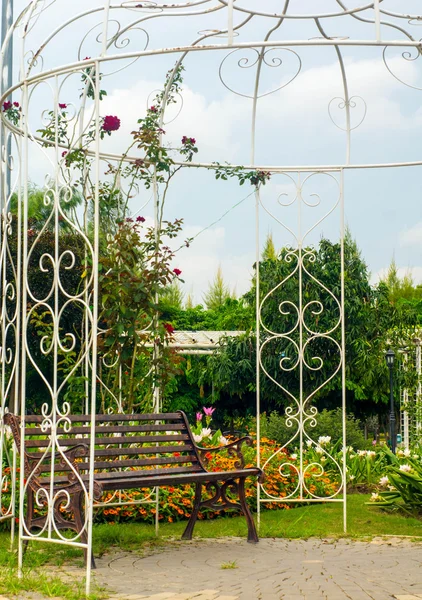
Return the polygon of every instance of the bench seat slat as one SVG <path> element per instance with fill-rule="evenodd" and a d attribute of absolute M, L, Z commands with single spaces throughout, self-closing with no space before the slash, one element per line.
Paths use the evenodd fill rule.
<path fill-rule="evenodd" d="M 186 445 L 177 445 L 136 447 L 129 447 L 95 448 L 95 456 L 106 456 L 110 457 L 129 456 L 145 454 L 158 454 L 169 453 L 173 454 L 176 452 L 180 453 L 185 452 L 193 452 L 193 447 L 191 443 Z M 28 454 L 31 458 L 42 459 L 45 455 L 45 459 L 51 458 L 51 451 L 46 452 L 28 452 Z"/>
<path fill-rule="evenodd" d="M 139 432 L 168 431 L 186 432 L 187 429 L 184 423 L 172 424 L 130 425 L 121 426 L 115 425 L 95 426 L 95 432 L 100 434 L 105 432 L 110 433 Z M 29 437 L 37 435 L 48 435 L 50 430 L 42 431 L 41 428 L 35 427 L 33 428 L 25 428 L 25 435 Z M 85 426 L 76 426 L 71 429 L 71 434 L 86 434 L 91 431 Z M 68 436 L 70 434 L 62 428 L 57 428 L 57 434 Z"/>
<path fill-rule="evenodd" d="M 99 473 L 95 475 L 95 480 L 100 483 L 104 491 L 120 489 L 129 489 L 154 487 L 158 485 L 173 486 L 192 483 L 199 481 L 204 483 L 211 482 L 224 481 L 241 477 L 256 476 L 260 474 L 260 470 L 256 468 L 252 468 L 240 469 L 235 471 L 215 472 L 207 472 L 197 467 L 195 469 L 182 467 L 171 469 L 161 469 L 142 471 L 125 471 L 122 478 L 122 473 L 116 472 Z M 64 484 L 68 483 L 66 476 L 59 476 L 55 478 L 55 484 Z M 48 490 L 50 481 L 48 477 L 39 478 L 39 482 Z M 82 475 L 81 478 L 87 485 L 88 479 L 88 475 Z"/>
<path fill-rule="evenodd" d="M 149 459 L 133 459 L 114 461 L 95 461 L 94 465 L 94 469 L 118 469 L 122 467 L 148 467 L 158 465 L 164 465 L 190 463 L 198 463 L 198 458 L 194 455 L 183 455 L 185 456 L 157 457 L 154 456 Z M 51 467 L 49 462 L 42 462 L 38 468 L 38 472 L 42 473 L 49 472 Z M 78 469 L 81 471 L 85 471 L 89 470 L 89 462 L 78 463 Z M 72 469 L 67 465 L 59 468 L 57 464 L 55 467 L 56 472 L 72 471 Z"/>
<path fill-rule="evenodd" d="M 96 422 L 112 422 L 116 421 L 120 422 L 133 421 L 174 421 L 183 422 L 180 413 L 168 413 L 124 414 L 118 413 L 120 414 L 95 415 Z M 67 418 L 72 422 L 81 422 L 91 423 L 91 415 L 68 415 Z M 25 423 L 42 423 L 45 418 L 41 415 L 25 415 Z"/>
<path fill-rule="evenodd" d="M 151 443 L 174 442 L 183 442 L 191 439 L 188 434 L 171 434 L 173 435 L 130 436 L 132 435 L 114 437 L 114 436 L 95 438 L 95 445 L 120 444 L 136 444 Z M 62 437 L 59 439 L 60 443 L 63 447 L 79 445 L 85 443 L 89 445 L 90 441 L 90 436 L 86 434 L 86 437 L 80 438 L 70 438 Z M 44 448 L 50 446 L 50 440 L 46 438 L 41 440 L 26 439 L 25 446 L 28 448 Z"/>

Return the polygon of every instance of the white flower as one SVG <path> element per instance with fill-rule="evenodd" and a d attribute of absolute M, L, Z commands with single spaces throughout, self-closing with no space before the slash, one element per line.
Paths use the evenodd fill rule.
<path fill-rule="evenodd" d="M 408 449 L 405 449 L 403 453 L 405 457 L 410 457 L 411 453 L 412 452 Z"/>
<path fill-rule="evenodd" d="M 306 443 L 306 444 L 308 447 L 309 449 L 312 445 L 312 441 L 311 440 L 307 440 Z"/>
<path fill-rule="evenodd" d="M 227 437 L 226 439 L 223 435 L 221 436 L 220 436 L 219 440 L 219 444 L 222 445 L 227 445 L 228 443 Z"/>
<path fill-rule="evenodd" d="M 331 440 L 331 436 L 320 436 L 318 439 L 318 444 L 321 446 L 328 444 Z"/>
<path fill-rule="evenodd" d="M 389 482 L 389 480 L 387 476 L 384 476 L 380 478 L 379 483 L 382 486 L 384 486 L 388 484 Z"/>
<path fill-rule="evenodd" d="M 211 429 L 209 428 L 203 428 L 201 432 L 202 438 L 209 437 L 211 436 Z"/>
<path fill-rule="evenodd" d="M 411 466 L 407 464 L 402 464 L 404 465 L 400 465 L 399 470 L 403 472 L 410 472 L 412 471 L 412 467 Z"/>
<path fill-rule="evenodd" d="M 374 492 L 375 493 L 372 493 L 370 501 L 375 502 L 382 500 L 382 499 L 378 493 Z"/>
<path fill-rule="evenodd" d="M 202 440 L 202 435 L 193 434 L 193 436 L 195 443 L 200 443 Z"/>
<path fill-rule="evenodd" d="M 403 450 L 401 449 L 400 448 L 397 452 L 397 455 L 401 457 L 403 457 L 405 454 Z"/>
<path fill-rule="evenodd" d="M 291 454 L 290 458 L 293 460 L 296 460 L 297 458 L 297 454 Z"/>
<path fill-rule="evenodd" d="M 350 478 L 350 482 L 351 481 L 355 479 L 355 476 L 354 475 L 350 475 L 349 480 Z"/>
<path fill-rule="evenodd" d="M 394 486 L 390 485 L 388 485 L 389 492 L 390 491 L 396 491 L 396 488 Z"/>
<path fill-rule="evenodd" d="M 316 445 L 315 451 L 319 454 L 323 454 L 324 452 L 321 446 L 319 444 L 317 447 Z"/>
<path fill-rule="evenodd" d="M 376 456 L 376 452 L 374 451 L 367 451 L 367 457 L 372 458 L 370 457 L 374 457 Z"/>
<path fill-rule="evenodd" d="M 326 461 L 326 457 L 324 456 L 322 456 L 320 460 L 322 464 L 323 463 Z"/>
<path fill-rule="evenodd" d="M 417 459 L 420 457 L 416 454 L 414 454 L 413 457 L 413 459 Z"/>
<path fill-rule="evenodd" d="M 366 456 L 367 452 L 366 450 L 358 450 L 357 454 L 359 455 L 357 456 Z"/>

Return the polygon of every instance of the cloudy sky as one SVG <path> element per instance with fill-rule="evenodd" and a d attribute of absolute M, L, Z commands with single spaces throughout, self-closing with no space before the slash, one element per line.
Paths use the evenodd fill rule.
<path fill-rule="evenodd" d="M 299 47 L 267 51 L 268 65 L 263 66 L 257 117 L 256 156 L 257 165 L 325 165 L 345 163 L 344 111 L 339 108 L 343 94 L 339 64 L 333 47 Z M 184 218 L 183 238 L 198 236 L 190 248 L 179 252 L 175 261 L 183 272 L 186 292 L 192 292 L 198 302 L 220 264 L 229 286 L 239 294 L 248 289 L 255 255 L 255 200 L 250 187 L 215 180 L 210 171 L 190 169 L 182 172 L 174 182 L 166 206 L 167 218 Z M 352 162 L 357 164 L 422 160 L 422 59 L 405 60 L 402 49 L 388 49 L 383 62 L 383 48 L 347 48 L 342 49 L 347 72 L 350 95 L 356 97 L 352 117 Z M 231 52 L 227 50 L 194 53 L 185 60 L 183 103 L 179 116 L 166 125 L 166 141 L 177 145 L 183 135 L 195 136 L 199 149 L 198 160 L 251 164 L 251 98 L 254 82 L 256 53 L 253 49 Z M 422 167 L 392 169 L 356 170 L 345 173 L 345 218 L 366 259 L 375 282 L 394 257 L 402 275 L 410 269 L 416 282 L 422 282 Z M 104 143 L 104 151 L 123 152 L 130 142 L 130 134 L 163 81 L 167 70 L 173 66 L 177 55 L 142 57 L 131 65 L 127 59 L 105 65 L 103 83 L 109 94 L 101 106 L 102 113 L 120 116 L 122 129 Z M 226 11 L 180 18 L 156 18 L 157 12 L 120 9 L 111 12 L 113 31 L 137 17 L 147 19 L 131 32 L 129 45 L 113 51 L 118 53 L 143 49 L 149 35 L 149 49 L 189 44 L 198 37 L 198 31 L 227 28 Z M 264 189 L 259 229 L 261 242 L 270 231 L 278 248 L 294 241 L 287 228 L 297 228 L 297 205 L 283 208 L 279 202 L 288 203 L 295 186 L 289 175 L 275 175 Z M 76 21 L 51 40 L 43 54 L 45 69 L 97 54 L 101 16 L 99 12 Z M 310 204 L 320 194 L 321 205 L 303 212 L 302 228 L 311 228 L 338 200 L 338 182 L 326 174 L 309 177 L 302 189 Z M 54 29 L 70 16 L 68 1 L 55 0 L 32 29 L 25 51 L 35 50 Z M 346 17 L 322 20 L 328 35 L 374 39 L 374 26 Z M 273 40 L 309 39 L 321 35 L 312 21 L 297 19 L 287 21 L 271 35 Z M 261 40 L 276 22 L 266 16 L 249 21 L 234 40 L 241 42 Z M 290 0 L 291 14 L 305 14 L 318 10 L 331 12 L 340 8 L 336 0 Z M 31 103 L 33 129 L 39 125 L 43 108 L 51 105 L 52 91 L 45 83 L 34 90 Z M 338 208 L 306 238 L 314 243 L 323 235 L 338 240 L 340 213 Z M 31 179 L 41 184 L 52 169 L 47 157 L 39 150 L 31 158 Z M 74 75 L 62 82 L 60 101 L 78 103 L 81 76 Z M 411 13 L 422 13 L 419 0 L 383 0 L 384 10 Z M 143 192 L 132 201 L 132 211 L 152 217 L 151 193 Z M 281 9 L 284 0 L 259 0 L 260 11 L 271 13 Z M 422 28 L 411 21 L 388 18 L 420 39 Z M 383 26 L 384 39 L 404 39 L 404 34 Z M 75 14 L 86 10 L 87 0 L 72 0 L 71 11 Z M 256 0 L 236 0 L 238 8 L 256 6 Z M 347 0 L 347 7 L 363 6 L 363 0 Z M 234 24 L 239 24 L 247 15 L 236 11 Z M 15 0 L 15 15 L 27 3 Z M 21 47 L 15 42 L 16 66 Z M 224 43 L 223 38 L 213 37 L 213 43 Z M 128 1 L 125 6 L 132 9 L 136 3 Z M 126 66 L 112 77 L 107 75 Z M 93 7 L 101 3 L 91 0 Z M 368 11 L 365 18 L 374 18 Z"/>

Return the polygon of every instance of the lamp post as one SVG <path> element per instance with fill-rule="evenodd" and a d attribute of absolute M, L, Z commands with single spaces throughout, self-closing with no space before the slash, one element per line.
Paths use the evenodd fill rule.
<path fill-rule="evenodd" d="M 391 449 L 393 453 L 395 453 L 396 447 L 395 422 L 394 400 L 393 377 L 393 370 L 395 359 L 395 354 L 393 350 L 389 349 L 386 353 L 385 357 L 387 365 L 389 369 L 390 375 L 390 431 Z"/>

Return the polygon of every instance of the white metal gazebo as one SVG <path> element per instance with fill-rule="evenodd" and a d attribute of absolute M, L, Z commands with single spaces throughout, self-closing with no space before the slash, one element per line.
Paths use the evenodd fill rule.
<path fill-rule="evenodd" d="M 11 40 L 19 56 L 19 72 L 2 96 L 2 200 L 1 419 L 8 410 L 20 412 L 23 426 L 28 403 L 27 373 L 34 370 L 43 386 L 42 425 L 51 431 L 51 442 L 44 456 L 63 452 L 56 429 L 70 426 L 71 405 L 65 393 L 78 375 L 83 381 L 84 407 L 95 416 L 99 390 L 103 390 L 101 337 L 99 275 L 105 198 L 124 198 L 134 221 L 150 201 L 157 241 L 164 214 L 169 174 L 181 173 L 205 194 L 211 178 L 251 184 L 254 203 L 249 215 L 255 231 L 256 264 L 260 259 L 260 224 L 266 219 L 282 231 L 290 273 L 265 295 L 261 294 L 259 268 L 256 273 L 257 415 L 259 428 L 260 382 L 269 377 L 289 403 L 286 414 L 293 433 L 287 447 L 299 448 L 294 490 L 288 497 L 277 497 L 263 485 L 259 488 L 258 513 L 265 502 L 342 502 L 346 524 L 345 463 L 337 463 L 338 485 L 332 497 L 321 497 L 306 486 L 310 466 L 324 474 L 324 464 L 305 465 L 302 452 L 318 417 L 312 398 L 335 377 L 342 377 L 342 412 L 345 417 L 344 211 L 346 178 L 358 172 L 388 169 L 401 176 L 401 167 L 422 167 L 421 156 L 398 161 L 390 148 L 383 148 L 378 161 L 352 155 L 352 137 L 368 116 L 364 90 L 349 81 L 347 53 L 352 49 L 372 51 L 379 69 L 386 69 L 396 83 L 416 93 L 422 89 L 400 69 L 400 65 L 419 65 L 422 49 L 419 37 L 422 12 L 415 0 L 392 0 L 202 0 L 166 2 L 162 0 L 98 0 L 94 6 L 60 0 L 31 0 L 18 16 L 3 41 L 1 73 Z M 305 75 L 308 64 L 319 64 L 331 51 L 340 93 L 325 97 L 325 80 L 317 83 L 326 107 L 324 128 L 336 131 L 336 150 L 326 158 L 320 148 L 310 157 L 307 146 L 307 108 L 296 103 L 295 110 L 305 109 L 298 136 L 302 136 L 303 159 L 299 164 L 289 163 L 288 140 L 270 152 L 267 139 L 283 125 L 283 98 Z M 189 94 L 195 100 L 195 86 L 207 85 L 227 95 L 229 118 L 240 123 L 242 136 L 247 129 L 250 145 L 240 143 L 243 163 L 231 161 L 221 143 L 221 155 L 198 158 L 195 139 L 181 134 L 176 123 L 184 113 L 182 69 L 193 72 Z M 326 227 L 340 246 L 341 271 L 335 291 L 312 275 L 313 255 L 312 245 Z M 87 542 L 60 534 L 51 521 L 42 537 L 19 522 L 19 565 L 21 569 L 24 542 L 40 540 L 73 545 L 92 551 L 94 466 L 85 493 Z M 14 523 L 17 457 L 7 450 L 7 432 L 2 424 L 0 432 L 0 518 Z M 118 119 L 112 102 L 115 88 L 125 88 L 129 77 L 139 80 L 149 67 L 151 86 L 147 91 L 139 84 L 138 121 L 119 127 L 129 112 L 130 92 L 124 94 Z M 45 176 L 44 221 L 35 226 L 29 210 L 31 178 Z M 267 306 L 276 296 L 281 326 L 274 331 L 267 321 Z M 325 373 L 321 343 L 337 358 L 333 371 Z M 58 377 L 59 363 L 77 350 L 79 354 L 71 369 Z M 221 138 L 224 110 L 208 115 Z M 282 447 L 262 467 L 275 462 L 281 473 L 285 468 Z M 19 482 L 21 515 L 28 481 L 22 469 Z M 62 228 L 78 242 L 78 249 L 62 246 Z M 318 323 L 328 303 L 334 316 L 327 327 Z M 287 373 L 297 376 L 298 390 L 288 390 L 284 382 Z M 321 372 L 321 382 L 316 389 L 308 386 L 308 374 Z M 266 358 L 278 354 L 278 373 L 268 371 Z M 91 419 L 90 459 L 93 466 L 95 419 Z M 286 285 L 295 284 L 296 294 L 281 298 Z M 44 334 L 33 323 L 47 313 Z M 304 299 L 304 283 L 314 286 L 315 295 Z M 80 203 L 76 210 L 69 210 L 77 186 Z M 81 318 L 73 324 L 67 314 L 77 308 Z M 156 385 L 153 409 L 160 409 L 160 393 Z M 55 499 L 45 492 L 51 517 Z M 157 362 L 161 349 L 153 342 L 153 359 Z M 91 564 L 87 563 L 87 592 L 90 588 Z M 138 179 L 131 188 L 128 183 L 129 173 Z M 48 248 L 42 245 L 48 232 L 51 242 Z M 198 126 L 192 109 L 187 116 Z M 12 487 L 11 498 L 1 492 Z M 153 141 L 143 134 L 154 131 Z M 272 127 L 264 119 L 270 113 Z"/>

